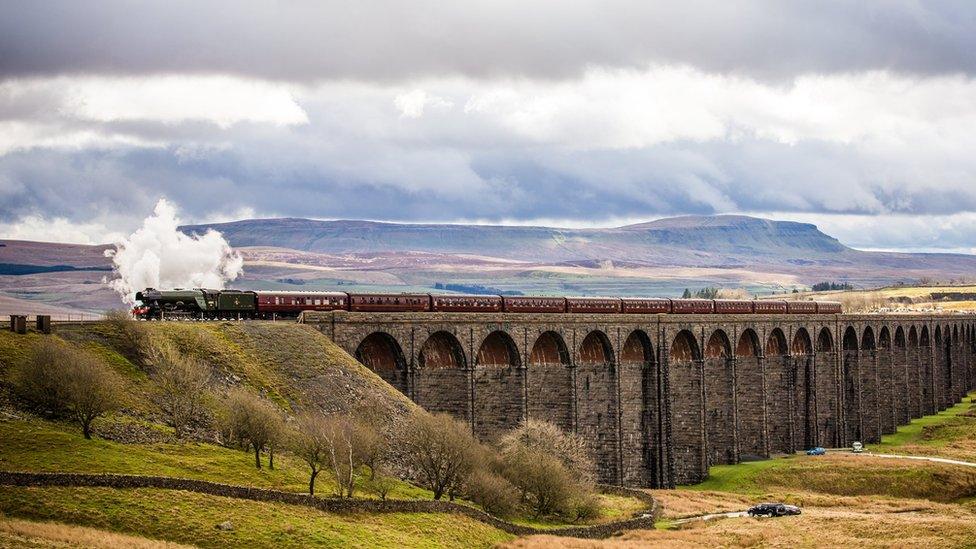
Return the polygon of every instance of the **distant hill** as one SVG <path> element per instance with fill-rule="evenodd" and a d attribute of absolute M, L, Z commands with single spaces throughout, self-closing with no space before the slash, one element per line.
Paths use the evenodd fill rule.
<path fill-rule="evenodd" d="M 598 229 L 566 229 L 545 227 L 437 224 L 404 224 L 358 221 L 322 221 L 290 218 L 240 221 L 220 224 L 187 226 L 182 228 L 185 232 L 200 233 L 212 228 L 221 232 L 234 247 L 273 246 L 320 253 L 421 252 L 482 255 L 500 258 L 541 262 L 557 262 L 587 260 L 614 260 L 661 265 L 684 265 L 697 266 L 741 261 L 742 256 L 759 256 L 779 260 L 820 258 L 852 251 L 835 239 L 821 232 L 813 225 L 793 222 L 773 221 L 742 216 L 672 218 L 616 228 Z"/>
<path fill-rule="evenodd" d="M 811 224 L 763 219 L 745 216 L 724 215 L 720 216 L 685 216 L 614 228 L 596 229 L 566 229 L 546 227 L 439 224 L 406 224 L 340 220 L 328 221 L 289 218 L 248 220 L 218 224 L 185 226 L 183 230 L 190 233 L 199 233 L 211 228 L 220 231 L 234 247 L 271 246 L 325 254 L 425 252 L 443 254 L 467 254 L 538 263 L 569 263 L 609 261 L 624 265 L 730 268 L 760 268 L 780 272 L 817 274 L 820 269 L 842 273 L 876 269 L 880 271 L 903 270 L 902 277 L 910 277 L 915 271 L 939 275 L 971 273 L 976 266 L 976 256 L 948 254 L 909 254 L 859 251 L 848 247 Z"/>
<path fill-rule="evenodd" d="M 240 289 L 336 290 L 345 291 L 487 291 L 514 294 L 680 296 L 687 287 L 693 290 L 707 286 L 743 288 L 756 295 L 783 293 L 824 281 L 849 283 L 862 289 L 928 277 L 937 281 L 970 277 L 976 272 L 976 255 L 869 252 L 850 248 L 811 224 L 732 215 L 676 217 L 614 228 L 574 229 L 535 226 L 388 223 L 350 220 L 256 219 L 217 224 L 184 226 L 182 231 L 193 234 L 212 229 L 220 231 L 245 259 L 244 276 L 231 284 Z M 0 287 L 0 314 L 56 308 L 68 313 L 95 312 L 121 306 L 118 295 L 103 283 L 112 262 L 103 254 L 110 246 L 87 246 L 5 240 L 0 245 Z"/>

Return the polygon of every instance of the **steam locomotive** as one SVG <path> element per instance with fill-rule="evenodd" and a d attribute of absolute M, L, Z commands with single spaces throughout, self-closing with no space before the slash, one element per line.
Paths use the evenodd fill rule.
<path fill-rule="evenodd" d="M 259 319 L 296 318 L 304 311 L 410 312 L 461 312 L 564 313 L 619 314 L 837 314 L 842 312 L 841 304 L 836 302 L 732 300 L 644 298 L 518 296 L 400 293 L 363 293 L 288 291 L 258 291 L 191 289 L 159 290 L 148 288 L 136 294 L 137 305 L 131 311 L 136 318 L 151 320 L 178 319 Z"/>

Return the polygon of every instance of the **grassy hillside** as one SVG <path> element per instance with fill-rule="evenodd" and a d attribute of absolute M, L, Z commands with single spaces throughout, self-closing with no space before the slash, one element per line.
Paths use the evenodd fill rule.
<path fill-rule="evenodd" d="M 191 493 L 148 489 L 118 490 L 103 488 L 1 488 L 0 513 L 35 520 L 51 520 L 205 547 L 392 547 L 488 547 L 512 536 L 466 517 L 448 514 L 400 513 L 378 514 L 332 514 L 304 507 L 241 500 Z M 231 521 L 232 530 L 223 530 L 216 527 L 226 521 Z"/>
<path fill-rule="evenodd" d="M 241 384 L 265 395 L 286 411 L 295 412 L 311 408 L 327 412 L 348 411 L 367 405 L 382 415 L 395 420 L 415 408 L 409 400 L 351 357 L 321 333 L 307 326 L 291 322 L 219 323 L 137 323 L 149 341 L 168 341 L 184 353 L 199 359 L 213 368 L 219 389 Z M 125 411 L 127 415 L 152 420 L 154 415 L 149 396 L 150 383 L 147 374 L 139 366 L 125 333 L 111 322 L 59 327 L 55 336 L 84 347 L 105 359 L 125 380 L 124 389 Z M 26 358 L 34 344 L 45 336 L 34 333 L 19 335 L 0 330 L 0 384 L 4 383 L 10 366 Z"/>

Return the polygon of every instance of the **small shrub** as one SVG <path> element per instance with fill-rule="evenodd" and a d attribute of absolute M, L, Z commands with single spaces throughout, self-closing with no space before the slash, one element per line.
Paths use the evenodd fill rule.
<path fill-rule="evenodd" d="M 148 334 L 146 328 L 138 322 L 134 320 L 128 311 L 116 309 L 105 312 L 103 316 L 104 321 L 111 329 L 117 341 L 117 347 L 121 354 L 134 363 L 144 366 L 147 358 L 147 352 L 150 347 Z"/>
<path fill-rule="evenodd" d="M 576 522 L 592 520 L 599 517 L 602 507 L 599 497 L 594 493 L 582 493 L 577 496 L 573 503 L 573 521 Z"/>
<path fill-rule="evenodd" d="M 523 496 L 534 512 L 536 518 L 552 514 L 566 515 L 570 514 L 573 497 L 580 491 L 569 471 L 561 461 L 548 453 L 532 449 L 528 449 L 505 455 L 505 476 L 522 491 Z"/>
<path fill-rule="evenodd" d="M 485 512 L 500 517 L 511 516 L 518 502 L 516 497 L 517 489 L 507 479 L 484 469 L 479 469 L 471 474 L 466 483 L 466 494 L 470 500 L 482 507 Z"/>
<path fill-rule="evenodd" d="M 371 477 L 365 481 L 365 486 L 368 491 L 374 494 L 382 500 L 385 501 L 390 492 L 397 486 L 397 478 L 387 474 L 381 469 L 377 471 L 371 471 Z"/>
<path fill-rule="evenodd" d="M 98 358 L 59 340 L 47 338 L 37 344 L 28 360 L 20 364 L 13 374 L 13 383 L 19 395 L 40 410 L 73 420 L 81 426 L 86 439 L 91 439 L 91 425 L 94 420 L 120 407 L 121 382 L 116 374 Z"/>
<path fill-rule="evenodd" d="M 167 425 L 173 427 L 177 438 L 182 438 L 188 426 L 203 419 L 206 413 L 212 376 L 208 365 L 195 359 L 181 354 L 170 345 L 155 345 L 150 352 L 153 364 L 154 392 L 154 399 L 161 411 Z"/>
<path fill-rule="evenodd" d="M 228 440 L 235 442 L 245 448 L 249 448 L 254 451 L 256 468 L 261 469 L 260 454 L 265 448 L 269 448 L 269 467 L 273 469 L 273 446 L 282 439 L 284 427 L 281 415 L 273 404 L 258 396 L 241 389 L 235 389 L 228 395 L 221 419 L 221 430 Z"/>

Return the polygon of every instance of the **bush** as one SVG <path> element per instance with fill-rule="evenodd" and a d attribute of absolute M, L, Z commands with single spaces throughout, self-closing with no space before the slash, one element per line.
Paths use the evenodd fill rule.
<path fill-rule="evenodd" d="M 484 511 L 495 516 L 504 517 L 511 515 L 517 506 L 516 489 L 507 479 L 484 469 L 480 469 L 473 472 L 466 481 L 465 493 L 470 500 L 482 507 Z"/>
<path fill-rule="evenodd" d="M 507 478 L 522 491 L 523 497 L 534 511 L 536 518 L 547 515 L 570 515 L 572 499 L 580 490 L 569 471 L 561 461 L 547 452 L 531 449 L 523 449 L 518 452 L 506 455 L 505 470 Z"/>
<path fill-rule="evenodd" d="M 48 338 L 36 345 L 29 359 L 21 364 L 13 373 L 13 382 L 16 390 L 21 397 L 40 410 L 73 420 L 81 426 L 86 439 L 91 439 L 91 423 L 99 417 L 118 408 L 120 404 L 119 394 L 121 387 L 121 382 L 116 374 L 98 358 L 59 340 Z"/>
<path fill-rule="evenodd" d="M 595 475 L 595 466 L 584 440 L 577 435 L 565 433 L 551 423 L 533 420 L 528 420 L 512 431 L 503 436 L 500 442 L 502 452 L 504 476 L 521 491 L 523 500 L 529 504 L 537 517 L 556 514 L 575 520 L 586 518 L 592 512 L 588 499 L 592 494 Z"/>
<path fill-rule="evenodd" d="M 453 495 L 483 458 L 484 450 L 478 442 L 473 438 L 467 425 L 446 414 L 430 414 L 417 410 L 401 431 L 400 442 L 403 457 L 421 485 L 432 491 L 435 500 L 441 499 L 445 493 Z"/>
<path fill-rule="evenodd" d="M 182 438 L 188 426 L 201 420 L 206 413 L 212 376 L 209 366 L 195 359 L 181 354 L 170 345 L 158 345 L 153 347 L 150 353 L 153 365 L 154 391 L 154 399 L 161 411 L 167 425 L 173 427 L 177 438 Z"/>
<path fill-rule="evenodd" d="M 273 404 L 258 396 L 241 389 L 234 389 L 228 395 L 221 419 L 221 429 L 225 437 L 243 447 L 254 451 L 256 468 L 261 469 L 260 452 L 267 448 L 269 452 L 269 467 L 273 469 L 273 448 L 283 437 L 284 427 L 281 415 Z"/>
<path fill-rule="evenodd" d="M 371 478 L 367 479 L 365 483 L 366 489 L 377 496 L 382 500 L 385 501 L 388 495 L 397 485 L 397 479 L 387 474 L 381 469 L 379 470 L 371 471 Z"/>
<path fill-rule="evenodd" d="M 143 367 L 147 360 L 147 352 L 149 348 L 149 338 L 145 327 L 133 319 L 128 311 L 116 309 L 105 312 L 103 316 L 105 322 L 111 329 L 116 339 L 119 351 L 129 360 Z"/>
<path fill-rule="evenodd" d="M 590 483 L 596 479 L 596 466 L 586 442 L 581 436 L 563 431 L 553 423 L 531 419 L 523 422 L 515 429 L 505 434 L 500 440 L 499 444 L 503 455 L 517 453 L 528 450 L 533 450 L 556 456 L 579 481 Z"/>

